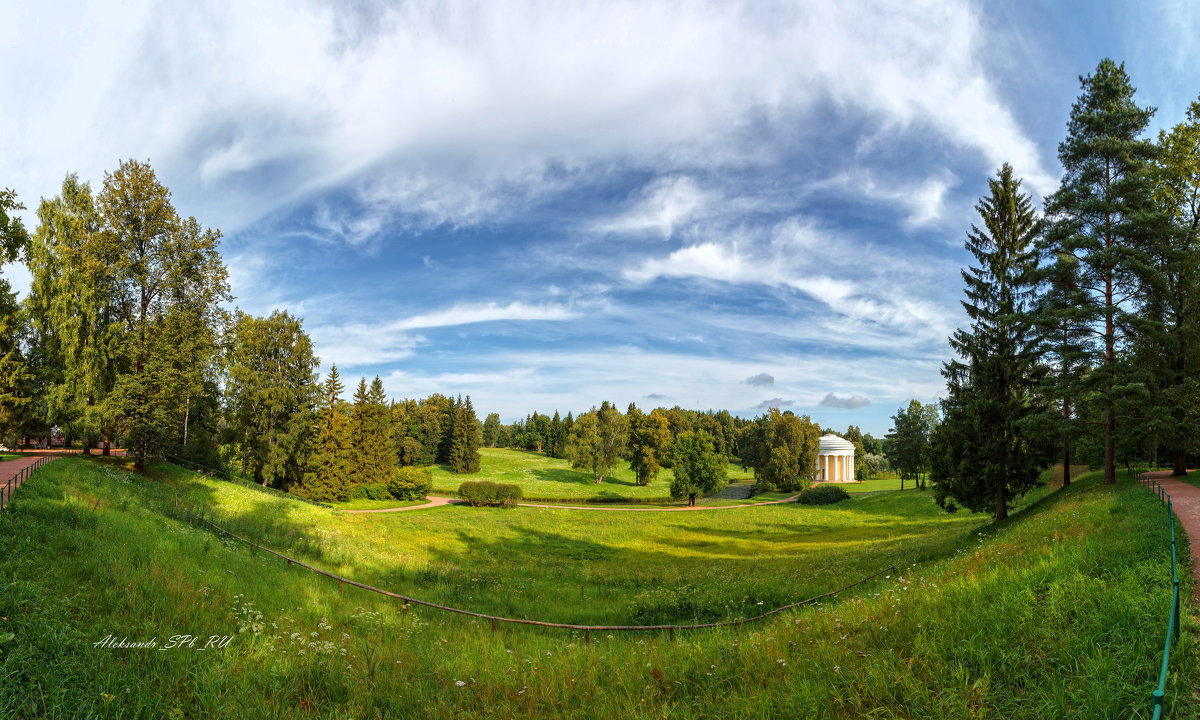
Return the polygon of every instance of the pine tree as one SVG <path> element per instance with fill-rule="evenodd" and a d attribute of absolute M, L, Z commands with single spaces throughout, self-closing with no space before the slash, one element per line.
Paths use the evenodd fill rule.
<path fill-rule="evenodd" d="M 479 472 L 481 465 L 481 458 L 478 450 L 482 437 L 480 425 L 469 397 L 456 403 L 455 416 L 449 461 L 450 469 L 457 474 L 465 474 Z"/>
<path fill-rule="evenodd" d="M 1014 178 L 1011 166 L 1005 164 L 989 183 L 989 194 L 975 206 L 984 227 L 972 226 L 965 244 L 977 264 L 963 272 L 966 300 L 961 303 L 971 321 L 970 328 L 956 330 L 949 341 L 958 357 L 943 366 L 950 396 L 943 403 L 943 420 L 933 433 L 930 465 L 937 501 L 944 506 L 951 499 L 976 512 L 990 506 L 996 519 L 1006 519 L 1008 504 L 1036 485 L 1039 473 L 1038 458 L 1023 433 L 1022 423 L 1038 410 L 1030 401 L 1039 381 L 1038 350 L 1039 338 L 1030 311 L 1038 277 L 1037 253 L 1034 244 L 1041 227 L 1028 196 L 1020 192 L 1020 181 Z"/>
<path fill-rule="evenodd" d="M 1080 79 L 1083 92 L 1071 109 L 1067 138 L 1059 145 L 1059 158 L 1066 171 L 1059 190 L 1046 199 L 1046 211 L 1051 220 L 1046 236 L 1056 253 L 1071 257 L 1084 304 L 1074 311 L 1089 332 L 1084 346 L 1091 371 L 1082 378 L 1080 396 L 1093 397 L 1103 430 L 1105 484 L 1115 483 L 1115 440 L 1120 406 L 1144 394 L 1144 385 L 1121 363 L 1120 349 L 1131 340 L 1131 330 L 1140 322 L 1136 315 L 1139 296 L 1144 288 L 1157 282 L 1155 266 L 1145 251 L 1157 229 L 1150 169 L 1157 150 L 1151 142 L 1140 138 L 1155 110 L 1137 106 L 1132 99 L 1135 91 L 1123 66 L 1105 58 L 1092 75 Z"/>
<path fill-rule="evenodd" d="M 321 395 L 316 417 L 316 426 L 312 435 L 307 466 L 303 483 L 295 492 L 303 497 L 322 502 L 344 501 L 349 499 L 351 463 L 347 407 L 341 396 L 344 388 L 335 364 L 321 387 Z"/>

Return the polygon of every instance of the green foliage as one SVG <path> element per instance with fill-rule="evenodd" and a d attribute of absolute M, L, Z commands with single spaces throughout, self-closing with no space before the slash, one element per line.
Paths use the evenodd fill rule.
<path fill-rule="evenodd" d="M 388 482 L 387 486 L 390 496 L 395 499 L 409 501 L 426 499 L 432 487 L 432 477 L 429 469 L 407 466 L 393 468 L 392 477 Z"/>
<path fill-rule="evenodd" d="M 914 480 L 922 487 L 921 476 L 928 470 L 930 459 L 930 438 L 937 424 L 938 416 L 937 407 L 931 404 L 924 405 L 913 398 L 906 408 L 899 409 L 896 415 L 892 416 L 893 428 L 887 437 L 888 441 L 886 448 L 888 460 L 898 472 L 903 480 Z"/>
<path fill-rule="evenodd" d="M 943 370 L 950 394 L 942 403 L 944 417 L 931 436 L 931 468 L 937 499 L 944 506 L 948 498 L 977 512 L 990 507 L 995 519 L 1006 519 L 1008 504 L 1037 485 L 1041 461 L 1037 450 L 1027 439 L 1026 420 L 1041 411 L 1034 396 L 1042 370 L 1038 358 L 1040 339 L 1030 310 L 1037 281 L 1037 257 L 1034 244 L 1041 227 L 1028 196 L 1020 192 L 1020 182 L 1006 163 L 989 183 L 990 193 L 975 206 L 984 227 L 972 226 L 965 245 L 978 264 L 963 272 L 966 299 L 962 304 L 972 322 L 970 328 L 956 330 L 949 342 L 960 358 L 946 363 Z"/>
<path fill-rule="evenodd" d="M 689 504 L 694 505 L 695 495 L 705 495 L 717 492 L 724 488 L 726 482 L 727 460 L 725 456 L 717 451 L 711 435 L 704 431 L 683 432 L 671 442 L 668 452 L 671 458 L 674 477 L 670 487 L 671 497 L 676 498 L 689 497 Z"/>
<path fill-rule="evenodd" d="M 296 494 L 314 500 L 325 502 L 343 501 L 348 499 L 351 490 L 350 481 L 351 450 L 349 440 L 348 415 L 346 405 L 341 396 L 344 387 L 335 364 L 332 366 L 325 382 L 321 385 L 315 424 L 307 454 L 307 465 L 301 485 L 291 490 Z"/>
<path fill-rule="evenodd" d="M 1065 259 L 1064 271 L 1070 271 L 1076 305 L 1053 309 L 1061 327 L 1087 328 L 1076 340 L 1090 371 L 1079 375 L 1067 394 L 1077 407 L 1084 402 L 1094 406 L 1102 428 L 1106 482 L 1115 482 L 1115 448 L 1118 414 L 1138 416 L 1146 398 L 1145 379 L 1117 350 L 1136 339 L 1140 329 L 1156 332 L 1151 319 L 1137 316 L 1143 292 L 1162 283 L 1161 271 L 1150 253 L 1167 226 L 1167 218 L 1154 203 L 1152 165 L 1158 151 L 1153 143 L 1141 137 L 1155 110 L 1135 105 L 1135 90 L 1123 66 L 1105 58 L 1093 74 L 1080 79 L 1083 92 L 1071 108 L 1067 138 L 1059 145 L 1059 159 L 1065 171 L 1060 188 L 1046 199 L 1046 212 L 1050 222 L 1046 235 L 1048 249 Z"/>
<path fill-rule="evenodd" d="M 386 401 L 381 379 L 377 375 L 368 387 L 365 378 L 361 378 L 351 406 L 348 426 L 349 448 L 349 470 L 348 479 L 351 486 L 362 484 L 386 483 L 398 461 L 392 431 L 392 412 Z"/>
<path fill-rule="evenodd" d="M 821 429 L 806 416 L 798 417 L 789 411 L 781 412 L 776 408 L 771 408 L 768 413 L 755 420 L 753 424 L 742 431 L 740 452 L 743 463 L 754 470 L 755 477 L 760 490 L 795 490 L 807 488 L 815 479 Z"/>
<path fill-rule="evenodd" d="M 499 441 L 502 424 L 498 413 L 489 413 L 484 420 L 482 431 L 482 447 L 496 448 Z"/>
<path fill-rule="evenodd" d="M 241 445 L 242 474 L 265 485 L 285 488 L 300 483 L 304 472 L 312 434 L 314 409 L 320 392 L 315 371 L 317 364 L 310 340 L 298 320 L 285 312 L 275 311 L 266 319 L 238 313 L 233 328 L 226 357 L 227 369 L 226 398 L 230 438 Z M 337 499 L 325 492 L 320 500 Z"/>
<path fill-rule="evenodd" d="M 489 506 L 509 508 L 515 506 L 518 501 L 522 499 L 522 491 L 520 487 L 512 484 L 498 483 L 490 481 L 466 481 L 460 485 L 457 492 L 458 496 L 472 506 Z"/>
<path fill-rule="evenodd" d="M 631 467 L 635 474 L 638 485 L 644 486 L 651 483 L 662 469 L 661 460 L 671 438 L 668 418 L 661 409 L 656 409 L 646 416 L 635 405 L 631 403 L 626 415 L 629 427 L 628 445 L 627 450 Z"/>
<path fill-rule="evenodd" d="M 455 403 L 453 411 L 453 423 L 450 436 L 450 449 L 447 463 L 455 474 L 466 474 L 479 472 L 480 465 L 479 447 L 481 443 L 482 434 L 479 422 L 475 413 L 469 395 L 464 402 L 461 398 Z"/>
<path fill-rule="evenodd" d="M 565 453 L 573 468 L 590 472 L 596 484 L 600 484 L 619 462 L 625 451 L 628 435 L 628 422 L 616 408 L 605 402 L 598 411 L 595 407 L 575 420 Z"/>
<path fill-rule="evenodd" d="M 806 505 L 822 505 L 835 504 L 844 500 L 848 500 L 850 496 L 843 488 L 826 484 L 804 489 L 797 497 L 797 502 Z"/>
<path fill-rule="evenodd" d="M 3 266 L 25 255 L 29 244 L 29 237 L 19 217 L 10 214 L 25 208 L 16 199 L 15 191 L 0 188 L 0 442 L 16 440 L 17 411 L 19 407 L 28 403 L 29 399 L 21 390 L 29 376 L 27 365 L 17 341 L 21 335 L 25 321 L 7 279 L 3 275 Z"/>

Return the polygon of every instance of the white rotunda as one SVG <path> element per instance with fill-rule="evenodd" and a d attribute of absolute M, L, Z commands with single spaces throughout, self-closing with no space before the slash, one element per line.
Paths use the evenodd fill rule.
<path fill-rule="evenodd" d="M 830 434 L 819 437 L 819 450 L 817 460 L 817 482 L 855 482 L 854 460 L 855 448 L 853 443 L 841 437 Z"/>

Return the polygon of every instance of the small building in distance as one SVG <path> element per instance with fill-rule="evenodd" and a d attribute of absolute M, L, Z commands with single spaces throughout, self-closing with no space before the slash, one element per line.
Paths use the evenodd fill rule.
<path fill-rule="evenodd" d="M 829 434 L 819 437 L 819 448 L 817 460 L 817 482 L 856 482 L 855 473 L 855 447 L 853 443 L 836 435 Z"/>

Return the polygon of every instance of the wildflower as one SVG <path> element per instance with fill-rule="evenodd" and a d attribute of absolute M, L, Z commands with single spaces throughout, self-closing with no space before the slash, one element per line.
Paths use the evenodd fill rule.
<path fill-rule="evenodd" d="M 461 680 L 455 680 L 455 685 L 459 687 L 462 687 L 466 685 L 466 682 L 465 682 Z"/>

